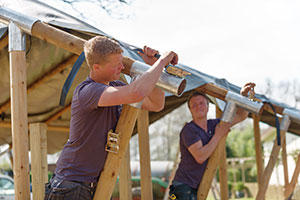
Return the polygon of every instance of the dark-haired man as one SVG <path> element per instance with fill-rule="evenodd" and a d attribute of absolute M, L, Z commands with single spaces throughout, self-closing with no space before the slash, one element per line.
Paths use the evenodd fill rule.
<path fill-rule="evenodd" d="M 195 91 L 188 99 L 188 106 L 193 120 L 184 126 L 180 133 L 180 145 L 181 159 L 172 184 L 170 187 L 169 199 L 176 200 L 174 199 L 185 200 L 197 200 L 197 190 L 204 174 L 209 158 L 216 148 L 221 138 L 228 134 L 232 126 L 246 119 L 248 115 L 247 111 L 240 109 L 239 108 L 232 123 L 224 123 L 220 124 L 220 119 L 207 119 L 207 115 L 209 108 L 209 100 L 206 95 Z M 247 97 L 249 91 L 254 89 L 255 85 L 254 83 L 248 83 L 241 89 L 240 94 Z"/>

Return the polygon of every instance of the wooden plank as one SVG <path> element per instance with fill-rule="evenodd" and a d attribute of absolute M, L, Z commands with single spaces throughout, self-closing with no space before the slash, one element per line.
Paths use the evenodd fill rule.
<path fill-rule="evenodd" d="M 60 72 L 67 67 L 75 62 L 78 57 L 77 55 L 72 55 L 64 61 L 59 64 L 53 69 L 46 73 L 41 77 L 37 80 L 35 81 L 27 87 L 27 94 L 34 90 L 37 87 L 41 85 L 47 81 L 55 75 Z M 9 108 L 10 104 L 10 99 L 9 97 L 0 107 L 0 113 L 4 112 L 5 111 Z"/>
<path fill-rule="evenodd" d="M 48 126 L 47 129 L 48 131 L 52 131 L 65 132 L 69 132 L 69 127 L 63 126 Z M 11 128 L 11 123 L 9 122 L 0 122 L 0 127 L 9 128 Z"/>
<path fill-rule="evenodd" d="M 226 145 L 222 153 L 220 162 L 219 171 L 219 178 L 220 178 L 219 182 L 220 184 L 221 200 L 227 200 L 229 195 L 228 194 L 228 177 L 227 172 L 226 149 Z M 216 118 L 221 118 L 222 116 L 222 112 L 218 106 L 216 106 Z"/>
<path fill-rule="evenodd" d="M 263 179 L 263 174 L 264 168 L 263 161 L 262 146 L 261 139 L 259 122 L 260 120 L 260 116 L 258 115 L 252 114 L 254 130 L 255 147 L 256 155 L 256 161 L 257 173 L 257 177 L 258 186 L 259 188 L 262 183 Z"/>
<path fill-rule="evenodd" d="M 122 161 L 119 178 L 119 196 L 120 200 L 132 200 L 132 183 L 131 178 L 130 159 L 130 145 L 129 143 L 126 152 Z"/>
<path fill-rule="evenodd" d="M 13 160 L 14 181 L 15 195 L 15 200 L 30 200 L 29 170 L 28 145 L 28 134 L 27 103 L 26 80 L 26 66 L 25 51 L 13 51 L 9 53 L 10 59 L 10 90 L 11 94 L 12 134 L 12 142 L 14 155 Z"/>
<path fill-rule="evenodd" d="M 46 124 L 42 123 L 33 123 L 31 124 L 30 125 L 30 140 L 31 162 L 31 168 L 32 180 L 33 200 L 39 200 L 44 198 L 45 190 L 45 186 L 44 186 L 48 181 L 48 173 L 47 152 L 47 138 L 46 131 L 47 133 L 47 128 Z"/>
<path fill-rule="evenodd" d="M 296 165 L 291 181 L 286 187 L 284 193 L 285 193 L 284 196 L 285 194 L 285 199 L 288 199 L 294 190 L 296 185 L 298 181 L 298 178 L 300 170 L 300 155 L 299 153 Z"/>
<path fill-rule="evenodd" d="M 1 38 L 0 43 L 0 50 L 1 50 L 7 46 L 8 44 L 8 34 L 5 35 L 5 36 Z"/>
<path fill-rule="evenodd" d="M 132 133 L 137 117 L 139 109 L 132 107 L 128 105 L 124 105 L 122 111 L 120 118 L 117 125 L 116 132 L 120 134 L 120 138 L 119 149 L 118 153 L 108 153 L 108 155 L 102 172 L 99 179 L 97 188 L 95 193 L 94 200 L 109 200 L 111 197 L 120 169 L 122 159 L 124 156 L 131 137 Z"/>
<path fill-rule="evenodd" d="M 269 181 L 273 171 L 275 165 L 278 159 L 278 157 L 281 146 L 278 146 L 277 141 L 277 139 L 275 139 L 274 142 L 271 154 L 267 165 L 265 169 L 263 174 L 263 178 L 262 183 L 258 190 L 257 197 L 256 195 L 256 200 L 264 200 L 266 191 L 269 184 Z M 285 135 L 285 131 L 281 131 L 280 133 L 281 137 L 281 142 L 282 144 L 282 139 Z"/>
<path fill-rule="evenodd" d="M 206 167 L 202 180 L 198 188 L 197 199 L 200 200 L 204 200 L 206 199 L 210 188 L 218 166 L 221 158 L 222 152 L 224 151 L 226 144 L 226 140 L 227 136 L 224 136 L 219 142 L 219 143 L 214 151 L 210 157 L 209 157 L 207 166 Z M 220 123 L 224 123 L 222 120 Z"/>
<path fill-rule="evenodd" d="M 144 110 L 140 110 L 139 112 L 138 119 L 138 129 L 139 149 L 140 162 L 141 186 L 141 194 L 142 200 L 153 200 L 152 180 L 151 171 L 150 154 L 149 133 L 148 129 L 149 127 L 149 115 L 148 111 Z"/>

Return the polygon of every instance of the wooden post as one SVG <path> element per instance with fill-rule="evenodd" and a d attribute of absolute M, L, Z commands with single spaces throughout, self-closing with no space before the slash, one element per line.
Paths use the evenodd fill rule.
<path fill-rule="evenodd" d="M 226 150 L 226 146 L 224 146 L 224 151 L 222 152 L 221 157 L 219 168 L 219 179 L 221 196 L 221 200 L 227 200 L 228 198 L 228 180 L 227 171 Z M 216 106 L 216 118 L 221 118 L 222 116 L 222 112 L 218 106 Z"/>
<path fill-rule="evenodd" d="M 233 182 L 236 183 L 237 182 L 236 171 L 236 169 L 239 167 L 236 167 L 236 163 L 234 162 L 236 162 L 234 158 L 231 164 L 233 169 L 234 169 L 233 172 Z"/>
<path fill-rule="evenodd" d="M 241 167 L 241 168 L 242 182 L 245 183 L 246 182 L 245 173 L 245 167 L 244 160 L 242 160 Z"/>
<path fill-rule="evenodd" d="M 30 140 L 31 162 L 31 166 L 32 182 L 33 196 L 33 200 L 39 200 L 44 198 L 45 189 L 45 185 L 48 181 L 48 173 L 47 152 L 47 138 L 46 131 L 47 133 L 47 128 L 46 124 L 42 123 L 32 123 L 34 124 L 30 124 Z"/>
<path fill-rule="evenodd" d="M 126 152 L 122 161 L 119 178 L 119 196 L 120 200 L 132 200 L 132 185 L 131 178 L 130 159 L 130 145 L 129 143 Z"/>
<path fill-rule="evenodd" d="M 263 180 L 263 170 L 264 172 L 263 159 L 262 146 L 260 132 L 260 125 L 259 127 L 260 116 L 258 115 L 252 114 L 254 129 L 255 148 L 256 154 L 256 161 L 257 171 L 257 175 L 258 189 L 261 185 Z"/>
<path fill-rule="evenodd" d="M 97 188 L 95 193 L 94 200 L 108 200 L 110 199 L 120 170 L 121 162 L 126 152 L 133 129 L 135 125 L 139 109 L 133 107 L 128 105 L 124 105 L 122 111 L 121 115 L 116 128 L 116 133 L 120 134 L 120 138 L 119 149 L 118 153 L 108 153 L 108 155 L 105 163 L 104 168 L 99 179 Z"/>
<path fill-rule="evenodd" d="M 282 139 L 282 160 L 283 164 L 284 178 L 284 179 L 285 186 L 286 188 L 289 183 L 288 170 L 287 157 L 286 142 L 286 135 L 284 135 Z"/>
<path fill-rule="evenodd" d="M 152 181 L 151 171 L 150 156 L 149 133 L 148 131 L 149 121 L 149 116 L 148 111 L 144 110 L 140 110 L 139 112 L 138 119 L 138 131 L 139 145 L 140 165 L 141 190 L 141 194 L 142 200 L 153 200 Z"/>
<path fill-rule="evenodd" d="M 28 142 L 28 132 L 27 103 L 26 80 L 26 66 L 25 49 L 24 49 L 13 42 L 21 41 L 26 36 L 22 34 L 20 29 L 14 24 L 10 22 L 9 27 L 9 40 L 10 44 L 9 48 L 10 66 L 10 81 L 11 103 L 12 136 L 13 154 L 14 152 L 13 161 L 14 180 L 15 196 L 15 200 L 29 200 L 30 198 L 29 171 Z"/>
<path fill-rule="evenodd" d="M 296 165 L 291 181 L 285 188 L 284 195 L 285 195 L 285 199 L 288 199 L 292 193 L 295 188 L 296 185 L 298 181 L 298 178 L 300 170 L 300 155 L 299 153 Z"/>
<path fill-rule="evenodd" d="M 264 200 L 266 191 L 269 184 L 269 181 L 275 165 L 278 159 L 279 152 L 281 147 L 277 145 L 277 140 L 275 139 L 271 154 L 267 165 L 265 169 L 263 174 L 263 178 L 261 186 L 259 188 L 256 198 L 256 200 Z M 282 138 L 285 137 L 285 131 L 280 131 L 281 141 L 281 145 L 282 143 Z"/>

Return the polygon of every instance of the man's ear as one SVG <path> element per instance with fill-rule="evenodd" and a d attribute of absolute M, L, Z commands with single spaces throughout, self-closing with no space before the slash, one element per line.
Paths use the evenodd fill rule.
<path fill-rule="evenodd" d="M 98 71 L 102 69 L 101 65 L 97 64 L 93 64 L 93 69 L 94 71 Z"/>

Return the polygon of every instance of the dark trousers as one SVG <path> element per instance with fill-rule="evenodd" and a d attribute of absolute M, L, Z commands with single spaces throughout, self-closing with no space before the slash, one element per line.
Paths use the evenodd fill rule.
<path fill-rule="evenodd" d="M 56 177 L 53 177 L 50 182 L 45 185 L 45 195 L 44 200 L 91 200 L 93 199 L 96 188 L 96 183 L 87 183 L 71 181 L 63 180 Z"/>
<path fill-rule="evenodd" d="M 170 186 L 169 199 L 170 200 L 196 200 L 197 198 L 197 190 L 192 188 L 189 186 L 185 184 L 178 181 L 173 181 L 172 185 Z"/>

